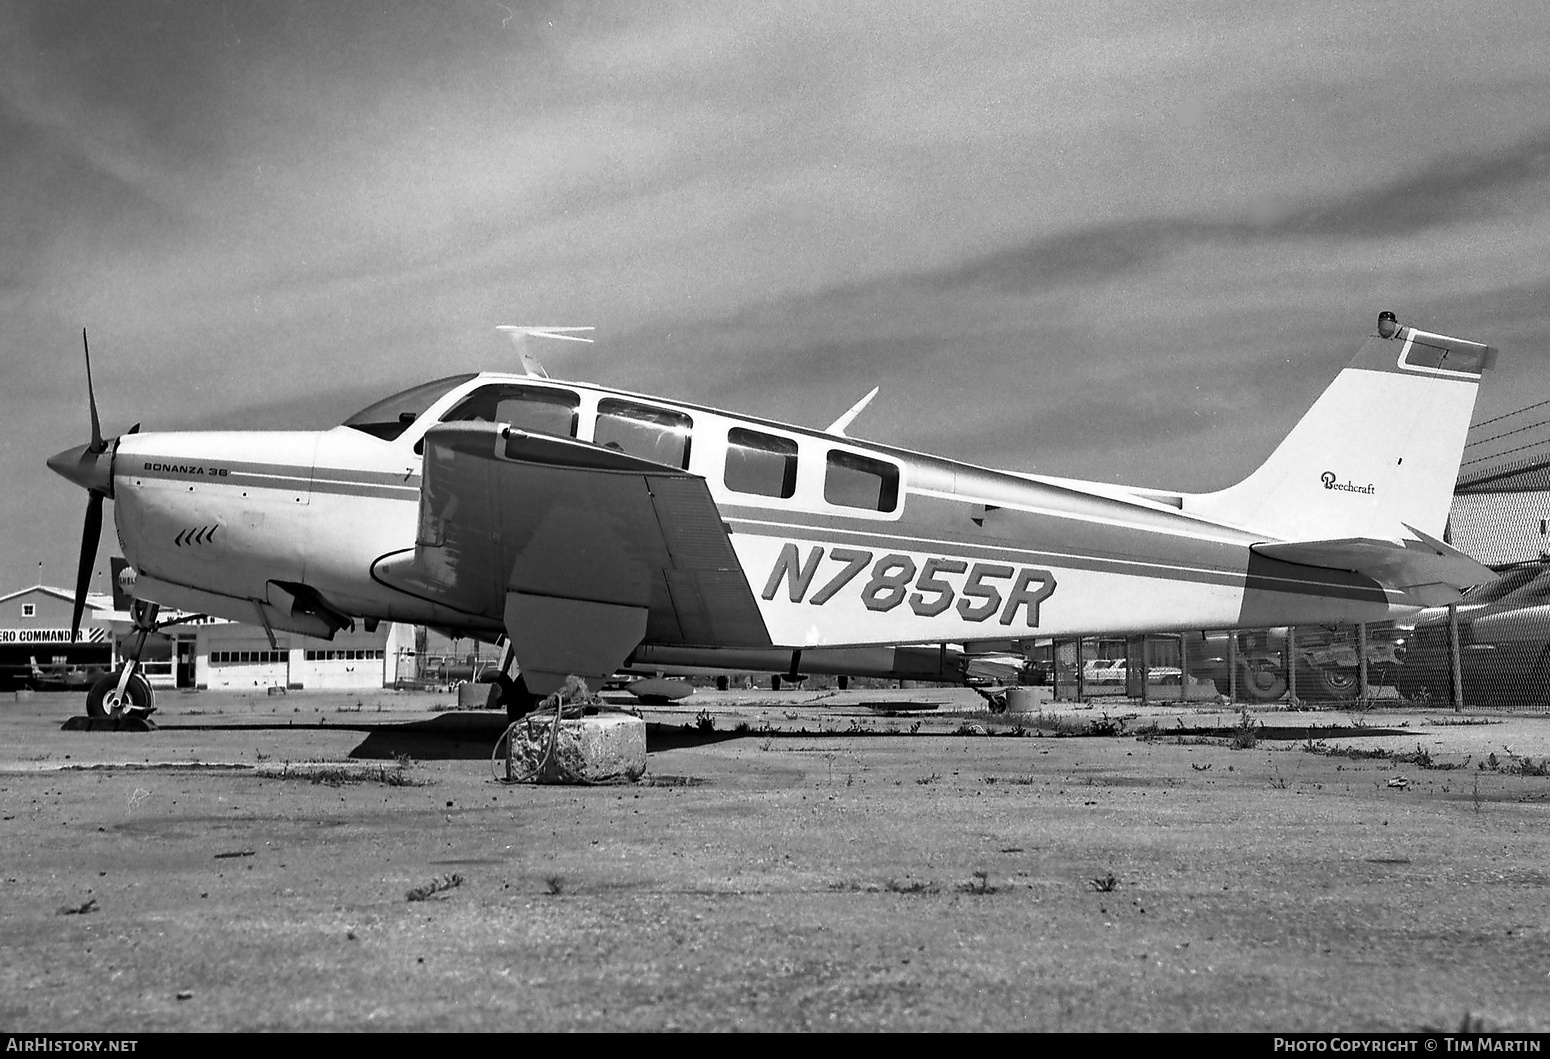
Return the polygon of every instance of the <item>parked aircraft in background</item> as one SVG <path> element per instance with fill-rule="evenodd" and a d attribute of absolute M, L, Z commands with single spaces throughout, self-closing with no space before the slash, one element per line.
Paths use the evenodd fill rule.
<path fill-rule="evenodd" d="M 40 664 L 35 657 L 29 657 L 28 685 L 35 690 L 51 691 L 89 689 L 109 674 L 107 667 L 93 664 L 72 664 L 60 661 Z"/>
<path fill-rule="evenodd" d="M 1522 708 L 1550 706 L 1550 564 L 1535 561 L 1506 571 L 1498 578 L 1465 593 L 1457 609 L 1460 671 L 1465 704 L 1477 706 Z M 1398 684 L 1401 695 L 1443 703 L 1452 701 L 1451 650 L 1446 607 L 1422 610 L 1405 644 L 1405 657 Z"/>
<path fill-rule="evenodd" d="M 554 378 L 524 354 L 528 374 L 482 373 L 448 377 L 395 394 L 323 432 L 101 433 L 88 367 L 91 442 L 51 457 L 48 465 L 89 492 L 76 604 L 77 623 L 99 536 L 103 501 L 112 498 L 118 535 L 137 573 L 138 625 L 155 628 L 157 605 L 263 623 L 265 628 L 327 638 L 356 622 L 417 622 L 509 645 L 500 680 L 509 712 L 519 715 L 575 673 L 595 686 L 630 658 L 738 669 L 748 653 L 800 673 L 825 651 L 857 651 L 891 674 L 926 679 L 911 645 L 1294 624 L 1376 622 L 1451 600 L 1490 572 L 1440 540 L 1477 389 L 1496 352 L 1485 345 L 1407 327 L 1384 313 L 1377 330 L 1264 464 L 1236 486 L 1203 495 L 992 469 L 856 439 L 846 433 L 856 408 L 825 431 Z M 153 706 L 132 661 L 88 696 L 94 714 Z M 574 329 L 517 328 L 513 335 L 575 338 Z"/>

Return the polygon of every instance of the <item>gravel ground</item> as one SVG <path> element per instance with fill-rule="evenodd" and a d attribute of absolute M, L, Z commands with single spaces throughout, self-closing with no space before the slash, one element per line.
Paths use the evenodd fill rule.
<path fill-rule="evenodd" d="M 504 723 L 496 714 L 444 711 L 453 695 L 164 693 L 155 733 L 60 732 L 78 699 L 48 694 L 0 705 L 0 947 L 0 1024 L 14 1032 L 385 1028 L 399 1030 L 1359 1030 L 1550 1029 L 1550 777 L 1535 774 L 1550 752 L 1550 719 L 1407 712 L 1256 712 L 1261 731 L 1304 734 L 1241 748 L 1197 732 L 1236 724 L 1232 710 L 1106 705 L 993 718 L 972 691 L 920 689 L 842 694 L 743 692 L 704 695 L 650 711 L 649 769 L 642 784 L 599 788 L 509 787 L 492 780 L 489 756 Z"/>

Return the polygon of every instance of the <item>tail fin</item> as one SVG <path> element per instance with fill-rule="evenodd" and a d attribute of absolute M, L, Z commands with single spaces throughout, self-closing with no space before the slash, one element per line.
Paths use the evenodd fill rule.
<path fill-rule="evenodd" d="M 1218 492 L 1184 497 L 1184 510 L 1216 521 L 1239 526 L 1285 542 L 1359 538 L 1399 541 L 1413 535 L 1407 526 L 1439 539 L 1443 534 L 1481 375 L 1495 364 L 1495 348 L 1398 325 L 1391 313 L 1379 317 L 1379 328 L 1261 467 L 1240 483 Z"/>

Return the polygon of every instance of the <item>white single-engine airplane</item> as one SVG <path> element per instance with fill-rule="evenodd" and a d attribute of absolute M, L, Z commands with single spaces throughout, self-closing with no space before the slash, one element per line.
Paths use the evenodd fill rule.
<path fill-rule="evenodd" d="M 73 623 L 77 626 L 100 532 L 102 499 L 112 497 L 122 550 L 137 570 L 138 626 L 156 628 L 157 604 L 327 639 L 356 620 L 417 622 L 509 644 L 500 682 L 509 713 L 520 715 L 574 674 L 596 686 L 625 662 L 952 679 L 959 656 L 920 644 L 969 644 L 1039 637 L 1380 621 L 1457 598 L 1460 589 L 1489 579 L 1490 571 L 1440 540 L 1480 379 L 1496 358 L 1494 348 L 1403 326 L 1385 312 L 1371 337 L 1262 466 L 1232 488 L 1198 495 L 995 470 L 854 439 L 844 433 L 859 406 L 823 431 L 550 377 L 524 353 L 525 374 L 479 373 L 440 379 L 388 397 L 325 432 L 131 432 L 103 439 L 87 366 L 92 442 L 50 458 L 50 468 L 90 491 Z M 132 660 L 94 689 L 87 705 L 93 714 L 152 709 L 151 692 Z M 510 328 L 516 337 L 577 337 L 570 328 Z"/>

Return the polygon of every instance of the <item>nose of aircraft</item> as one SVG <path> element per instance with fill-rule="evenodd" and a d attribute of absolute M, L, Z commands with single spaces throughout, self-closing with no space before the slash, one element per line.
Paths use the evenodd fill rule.
<path fill-rule="evenodd" d="M 88 443 L 59 452 L 47 460 L 48 467 L 59 475 L 89 491 L 112 497 L 112 450 L 92 452 L 93 446 Z"/>

